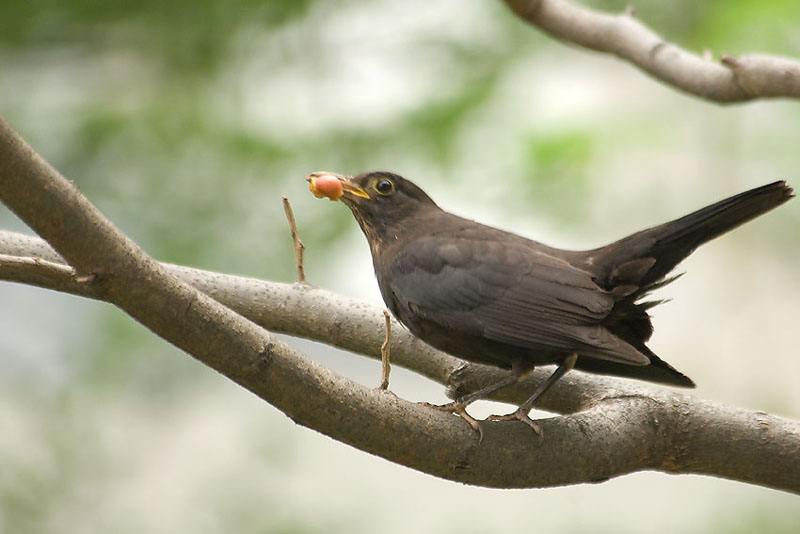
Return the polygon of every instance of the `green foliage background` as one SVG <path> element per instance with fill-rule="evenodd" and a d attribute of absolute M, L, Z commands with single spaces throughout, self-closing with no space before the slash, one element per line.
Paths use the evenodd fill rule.
<path fill-rule="evenodd" d="M 148 252 L 166 261 L 290 282 L 294 266 L 279 197 L 291 197 L 308 250 L 308 270 L 313 282 L 376 301 L 365 248 L 347 211 L 315 200 L 305 192 L 302 177 L 311 170 L 393 169 L 420 182 L 448 208 L 533 236 L 568 246 L 592 246 L 751 186 L 783 176 L 798 182 L 800 115 L 796 102 L 766 102 L 723 108 L 674 92 L 613 59 L 564 47 L 517 21 L 499 2 L 298 0 L 236 1 L 0 0 L 0 111 L 39 151 Z M 271 408 L 177 352 L 111 307 L 6 284 L 0 286 L 0 428 L 0 532 L 220 532 L 297 532 L 408 531 L 520 530 L 539 517 L 541 532 L 794 531 L 800 527 L 797 503 L 783 494 L 719 481 L 642 475 L 596 487 L 509 493 L 462 487 L 429 479 L 299 429 Z M 674 290 L 682 308 L 664 314 L 666 358 L 707 386 L 700 395 L 799 417 L 800 396 L 792 380 L 800 370 L 790 357 L 796 346 L 784 334 L 800 297 L 798 237 L 800 211 L 793 205 L 739 233 L 691 265 L 695 281 Z M 641 1 L 635 3 L 640 18 L 685 47 L 732 53 L 755 51 L 800 57 L 800 3 L 793 0 L 676 2 Z M 303 342 L 312 356 L 368 384 L 378 378 L 375 364 Z M 399 371 L 396 383 L 400 396 L 430 400 L 442 390 Z M 592 1 L 601 10 L 620 11 L 628 1 Z M 766 341 L 757 362 L 750 350 L 759 331 Z M 3 228 L 23 229 L 7 211 L 0 211 Z M 416 517 L 392 506 L 393 501 L 416 507 Z M 641 504 L 643 490 L 664 502 Z M 725 357 L 741 363 L 720 372 Z M 483 511 L 459 503 L 489 503 Z"/>

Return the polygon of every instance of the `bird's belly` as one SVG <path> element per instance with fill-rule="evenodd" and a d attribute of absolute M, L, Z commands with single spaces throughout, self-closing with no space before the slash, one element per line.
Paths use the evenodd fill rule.
<path fill-rule="evenodd" d="M 563 351 L 554 351 L 544 348 L 538 350 L 501 343 L 484 337 L 478 332 L 471 334 L 460 332 L 445 328 L 438 324 L 415 317 L 407 321 L 400 319 L 413 334 L 432 346 L 451 355 L 471 362 L 495 366 L 505 369 L 509 369 L 513 360 L 520 360 L 535 365 L 544 365 L 557 362 L 564 356 Z"/>

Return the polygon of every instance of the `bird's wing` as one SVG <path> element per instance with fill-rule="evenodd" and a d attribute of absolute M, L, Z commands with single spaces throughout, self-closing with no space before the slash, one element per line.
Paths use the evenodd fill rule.
<path fill-rule="evenodd" d="M 614 298 L 595 284 L 590 274 L 538 249 L 534 243 L 519 239 L 497 239 L 468 232 L 424 236 L 415 240 L 394 256 L 391 267 L 390 285 L 395 299 L 413 313 L 456 333 L 481 336 L 502 343 L 534 350 L 576 351 L 583 355 L 634 365 L 645 365 L 650 362 L 643 354 L 605 329 L 601 323 L 614 306 Z"/>

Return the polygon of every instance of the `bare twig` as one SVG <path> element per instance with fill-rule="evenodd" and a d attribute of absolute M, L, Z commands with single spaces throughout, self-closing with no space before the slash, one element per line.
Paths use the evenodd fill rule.
<path fill-rule="evenodd" d="M 705 56 L 699 56 L 668 42 L 636 19 L 630 7 L 618 15 L 605 14 L 576 4 L 568 0 L 503 0 L 521 18 L 557 39 L 593 50 L 612 54 L 630 62 L 653 77 L 682 91 L 719 103 L 741 102 L 758 98 L 783 97 L 800 98 L 800 61 L 790 58 L 758 54 L 747 54 L 736 57 L 724 56 L 720 64 Z"/>
<path fill-rule="evenodd" d="M 19 256 L 11 254 L 0 253 L 0 265 L 6 270 L 32 268 L 43 276 L 54 276 L 58 278 L 67 277 L 73 277 L 78 281 L 78 277 L 75 277 L 75 270 L 59 261 L 50 261 L 37 256 Z"/>
<path fill-rule="evenodd" d="M 293 240 L 296 263 L 298 282 L 302 283 L 306 283 L 306 280 L 304 268 L 304 245 L 301 240 L 298 233 L 295 219 L 292 207 L 287 197 L 282 197 L 283 207 L 290 229 L 292 240 Z"/>
<path fill-rule="evenodd" d="M 383 310 L 383 314 L 385 323 L 385 336 L 380 348 L 382 367 L 382 378 L 378 389 L 387 390 L 389 385 L 390 363 L 391 344 L 390 343 L 392 331 L 391 324 L 391 316 L 387 310 Z"/>

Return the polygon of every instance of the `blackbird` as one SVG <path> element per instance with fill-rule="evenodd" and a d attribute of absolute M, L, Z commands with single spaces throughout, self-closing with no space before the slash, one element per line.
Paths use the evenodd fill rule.
<path fill-rule="evenodd" d="M 786 181 L 779 181 L 738 194 L 672 221 L 636 233 L 605 246 L 587 251 L 562 250 L 445 212 L 424 191 L 409 180 L 389 172 L 369 172 L 351 178 L 323 171 L 308 175 L 310 191 L 333 200 L 340 198 L 351 210 L 368 241 L 379 288 L 389 311 L 415 335 L 434 347 L 462 359 L 512 370 L 506 378 L 437 408 L 461 415 L 480 433 L 479 424 L 464 411 L 470 403 L 524 378 L 536 366 L 554 364 L 558 367 L 514 413 L 490 419 L 517 419 L 541 435 L 540 426 L 527 415 L 538 398 L 572 367 L 593 373 L 619 376 L 683 387 L 694 387 L 693 381 L 657 356 L 646 345 L 654 330 L 647 310 L 663 301 L 641 299 L 678 277 L 666 275 L 700 245 L 784 203 L 795 195 Z"/>

